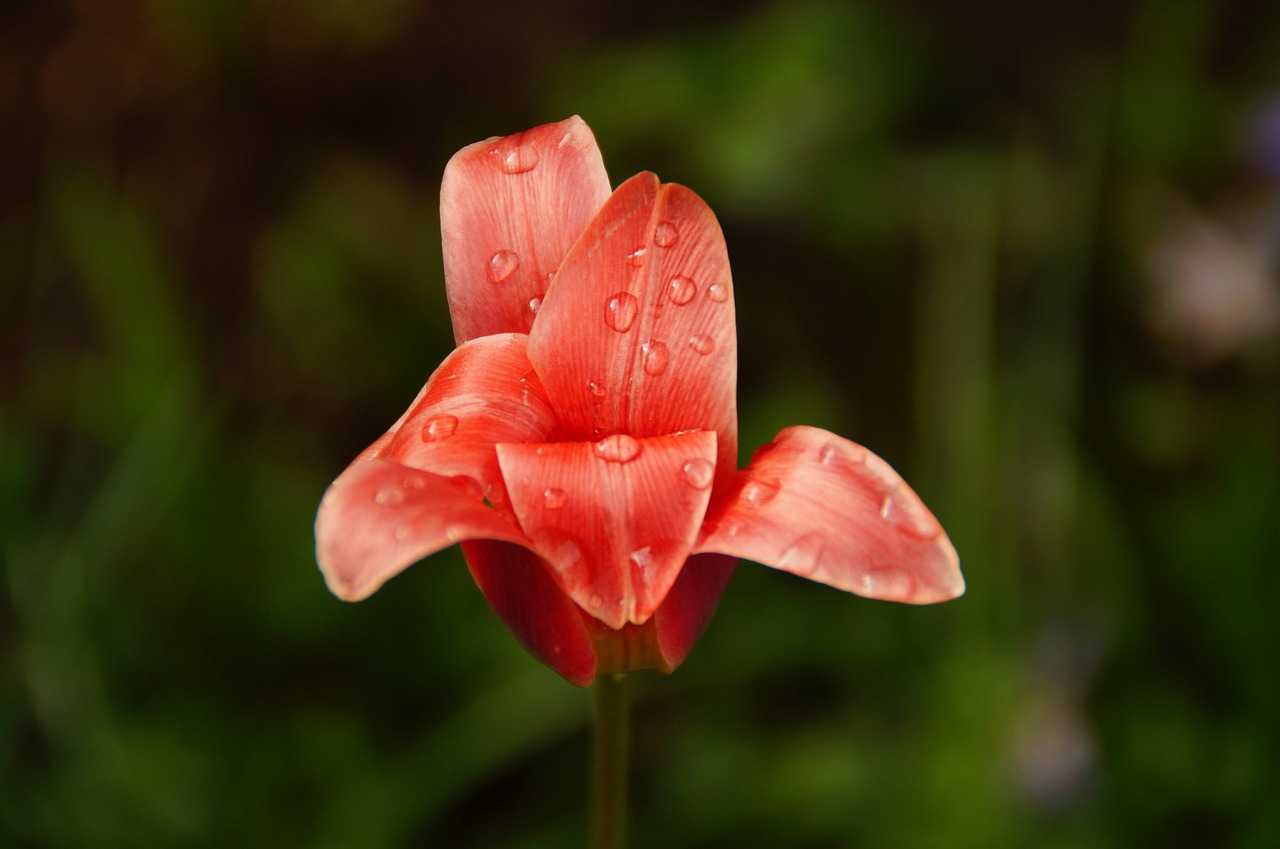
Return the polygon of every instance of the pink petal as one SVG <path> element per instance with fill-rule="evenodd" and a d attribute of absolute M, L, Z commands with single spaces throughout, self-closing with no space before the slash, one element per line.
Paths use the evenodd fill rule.
<path fill-rule="evenodd" d="M 667 596 L 654 614 L 654 619 L 660 651 L 670 669 L 674 669 L 681 664 L 709 622 L 738 562 L 737 558 L 716 554 L 695 554 L 688 558 Z"/>
<path fill-rule="evenodd" d="M 773 443 L 759 450 L 749 466 L 739 473 L 711 511 L 697 551 L 714 551 L 745 558 L 870 598 L 922 604 L 951 600 L 965 591 L 957 554 L 940 525 L 912 490 L 886 462 L 859 445 L 817 428 L 794 427 L 783 430 Z"/>
<path fill-rule="evenodd" d="M 644 623 L 666 596 L 692 546 L 709 500 L 715 469 L 715 434 L 701 431 L 638 440 L 625 435 L 609 436 L 597 443 L 563 443 L 539 445 L 500 444 L 496 450 L 516 516 L 564 592 L 592 616 L 615 630 L 627 622 Z"/>
<path fill-rule="evenodd" d="M 660 185 L 657 177 L 645 172 L 625 182 L 610 198 L 564 261 L 530 334 L 529 354 L 570 437 L 591 440 L 612 432 L 648 437 L 694 429 L 717 432 L 722 482 L 736 469 L 736 342 L 732 285 L 724 239 L 713 213 L 697 195 L 680 185 Z"/>
<path fill-rule="evenodd" d="M 517 526 L 483 503 L 482 495 L 465 482 L 421 471 L 382 459 L 357 460 L 327 489 L 316 518 L 317 561 L 331 591 L 343 600 L 354 601 L 368 597 L 387 580 L 420 559 L 463 540 L 490 539 L 529 544 Z"/>
<path fill-rule="evenodd" d="M 500 334 L 466 342 L 450 354 L 429 380 L 417 399 L 388 434 L 365 454 L 392 459 L 404 465 L 442 475 L 469 477 L 492 505 L 511 515 L 494 447 L 499 442 L 541 442 L 551 439 L 557 428 L 556 418 L 540 381 L 526 357 L 527 337 L 517 334 Z"/>
<path fill-rule="evenodd" d="M 538 557 L 523 547 L 500 542 L 477 541 L 463 544 L 462 549 L 474 579 L 493 609 L 527 650 L 572 683 L 585 687 L 593 683 L 597 668 L 595 651 L 581 610 L 559 589 Z"/>
<path fill-rule="evenodd" d="M 610 194 L 610 184 L 590 127 L 577 117 L 503 138 L 493 138 L 468 146 L 454 155 L 446 167 L 441 192 L 441 219 L 446 287 L 457 342 L 506 331 L 527 333 L 538 305 L 562 259 Z"/>

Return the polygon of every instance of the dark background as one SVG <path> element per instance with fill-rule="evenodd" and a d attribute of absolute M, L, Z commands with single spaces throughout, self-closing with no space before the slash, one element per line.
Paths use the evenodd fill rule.
<path fill-rule="evenodd" d="M 1271 2 L 827 2 L 804 0 L 699 5 L 653 0 L 624 9 L 586 2 L 450 4 L 401 0 L 56 0 L 0 6 L 0 846 L 11 847 L 562 847 L 582 840 L 589 697 L 528 658 L 483 603 L 455 549 L 428 560 L 358 606 L 333 600 L 313 564 L 313 512 L 328 481 L 399 415 L 451 346 L 438 240 L 438 185 L 447 156 L 467 143 L 580 113 L 594 129 L 614 183 L 643 168 L 696 189 L 722 219 L 737 284 L 743 455 L 790 423 L 824 425 L 871 447 L 901 470 L 951 532 L 969 584 L 963 600 L 930 609 L 871 602 L 744 563 L 704 638 L 675 676 L 635 675 L 634 843 L 670 847 L 1274 847 L 1280 844 L 1280 282 L 1280 7 Z"/>

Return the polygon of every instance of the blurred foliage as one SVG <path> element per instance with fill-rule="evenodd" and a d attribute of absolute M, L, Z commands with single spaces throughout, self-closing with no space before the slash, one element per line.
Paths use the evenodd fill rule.
<path fill-rule="evenodd" d="M 637 675 L 633 832 L 638 846 L 1269 847 L 1280 845 L 1280 623 L 1272 609 L 1280 588 L 1280 190 L 1275 136 L 1256 135 L 1280 94 L 1280 7 L 1199 0 L 1040 4 L 792 0 L 710 5 L 486 4 L 485 11 L 405 0 L 281 2 L 55 0 L 0 10 L 0 846 L 560 847 L 582 839 L 588 699 L 525 656 L 474 591 L 457 551 L 436 555 L 360 606 L 330 599 L 314 567 L 310 522 L 325 484 L 399 413 L 452 344 L 440 266 L 435 194 L 446 158 L 464 143 L 581 113 L 594 128 L 615 182 L 642 168 L 696 188 L 722 218 L 738 285 L 743 452 L 792 422 L 827 426 L 870 446 L 901 469 L 949 529 L 966 569 L 968 596 L 935 610 L 871 603 L 744 563 L 703 640 L 675 676 Z"/>

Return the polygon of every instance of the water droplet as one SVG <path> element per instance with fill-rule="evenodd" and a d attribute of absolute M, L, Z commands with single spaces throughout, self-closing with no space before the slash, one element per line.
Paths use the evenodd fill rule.
<path fill-rule="evenodd" d="M 629 330 L 635 321 L 638 311 L 638 303 L 636 297 L 627 292 L 618 292 L 611 297 L 606 304 L 605 319 L 607 325 L 614 330 L 620 332 L 625 332 Z"/>
<path fill-rule="evenodd" d="M 501 170 L 507 174 L 518 174 L 525 173 L 533 169 L 538 164 L 539 156 L 537 149 L 531 146 L 515 144 L 508 147 L 505 151 L 499 150 Z"/>
<path fill-rule="evenodd" d="M 666 221 L 662 221 L 657 224 L 655 231 L 654 240 L 657 245 L 661 247 L 669 247 L 676 242 L 679 236 L 679 232 L 676 226 L 672 222 Z"/>
<path fill-rule="evenodd" d="M 591 609 L 597 610 L 603 606 L 603 600 L 601 596 L 597 594 L 591 594 L 588 600 L 588 604 Z"/>
<path fill-rule="evenodd" d="M 504 487 L 499 483 L 490 483 L 485 487 L 484 496 L 491 506 L 500 506 L 507 501 Z"/>
<path fill-rule="evenodd" d="M 772 500 L 778 493 L 780 486 L 776 481 L 761 478 L 750 481 L 744 487 L 742 491 L 742 499 L 755 506 L 763 506 Z"/>
<path fill-rule="evenodd" d="M 597 455 L 606 461 L 623 464 L 634 460 L 639 454 L 641 450 L 641 445 L 636 439 L 626 434 L 612 434 L 599 441 L 595 446 Z"/>
<path fill-rule="evenodd" d="M 696 296 L 697 284 L 692 278 L 684 275 L 677 275 L 669 283 L 668 296 L 672 302 L 681 306 L 688 304 Z"/>
<path fill-rule="evenodd" d="M 904 571 L 894 568 L 886 568 L 869 571 L 860 578 L 864 594 L 878 599 L 904 601 L 914 596 L 916 591 L 916 581 L 911 575 Z"/>
<path fill-rule="evenodd" d="M 403 503 L 405 498 L 403 490 L 396 486 L 388 485 L 381 488 L 377 491 L 374 497 L 375 503 L 383 506 L 392 507 L 397 506 Z"/>
<path fill-rule="evenodd" d="M 423 424 L 421 432 L 422 441 L 429 442 L 441 441 L 452 437 L 458 428 L 459 422 L 458 417 L 448 414 L 441 414 L 427 419 Z"/>
<path fill-rule="evenodd" d="M 729 295 L 729 289 L 724 283 L 716 282 L 709 286 L 706 293 L 708 300 L 719 303 L 727 302 Z"/>
<path fill-rule="evenodd" d="M 689 347 L 696 353 L 703 356 L 711 354 L 714 350 L 716 345 L 714 339 L 707 334 L 698 334 L 690 337 L 689 342 Z"/>
<path fill-rule="evenodd" d="M 427 484 L 427 478 L 420 476 L 407 476 L 402 481 L 402 486 L 407 492 L 420 491 L 426 488 Z"/>
<path fill-rule="evenodd" d="M 491 284 L 499 284 L 506 280 L 516 271 L 520 263 L 519 256 L 513 251 L 504 249 L 496 252 L 489 259 L 486 271 L 487 278 Z"/>
<path fill-rule="evenodd" d="M 651 340 L 641 346 L 643 362 L 643 368 L 646 374 L 653 376 L 661 375 L 667 368 L 670 357 L 668 348 L 662 341 Z"/>
<path fill-rule="evenodd" d="M 530 312 L 534 314 L 540 309 L 542 302 L 542 296 L 537 296 L 530 299 L 527 305 Z"/>
<path fill-rule="evenodd" d="M 798 574 L 808 576 L 814 575 L 820 567 L 826 544 L 825 538 L 819 532 L 811 532 L 801 536 L 783 551 L 777 564 L 779 568 Z"/>
<path fill-rule="evenodd" d="M 403 542 L 409 539 L 413 534 L 413 527 L 407 524 L 403 524 L 396 527 L 393 532 L 393 536 L 396 542 Z"/>
<path fill-rule="evenodd" d="M 484 488 L 482 484 L 474 478 L 467 475 L 455 475 L 450 478 L 450 483 L 459 491 L 465 495 L 476 500 L 484 500 Z"/>
<path fill-rule="evenodd" d="M 607 392 L 606 388 L 601 384 L 591 380 L 588 384 L 589 390 L 594 397 L 603 398 Z"/>
<path fill-rule="evenodd" d="M 548 488 L 543 491 L 542 496 L 544 507 L 549 510 L 556 510 L 562 508 L 567 501 L 567 495 L 563 490 L 556 488 Z"/>
<path fill-rule="evenodd" d="M 835 463 L 839 455 L 839 444 L 833 441 L 828 441 L 821 449 L 818 457 L 820 464 L 829 466 Z"/>
<path fill-rule="evenodd" d="M 629 555 L 629 559 L 632 565 L 644 573 L 651 571 L 655 564 L 656 560 L 651 546 L 645 546 L 634 551 Z"/>
<path fill-rule="evenodd" d="M 445 527 L 444 532 L 446 539 L 453 543 L 461 542 L 468 537 L 467 528 L 460 524 L 450 524 Z"/>
<path fill-rule="evenodd" d="M 703 490 L 712 485 L 715 473 L 715 464 L 703 458 L 694 458 L 685 463 L 682 468 L 681 475 L 686 484 L 698 490 Z"/>
<path fill-rule="evenodd" d="M 907 489 L 905 483 L 899 483 L 882 501 L 880 509 L 881 517 L 906 533 L 921 539 L 931 539 L 939 534 L 940 526 L 917 497 Z"/>
<path fill-rule="evenodd" d="M 639 246 L 631 253 L 627 255 L 633 267 L 642 267 L 646 259 L 647 247 L 643 246 Z"/>

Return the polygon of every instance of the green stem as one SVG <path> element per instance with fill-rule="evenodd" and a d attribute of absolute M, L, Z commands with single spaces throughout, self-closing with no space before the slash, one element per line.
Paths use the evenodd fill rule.
<path fill-rule="evenodd" d="M 623 849 L 626 842 L 627 768 L 629 741 L 629 718 L 624 675 L 603 675 L 594 684 L 594 717 L 590 849 Z"/>

